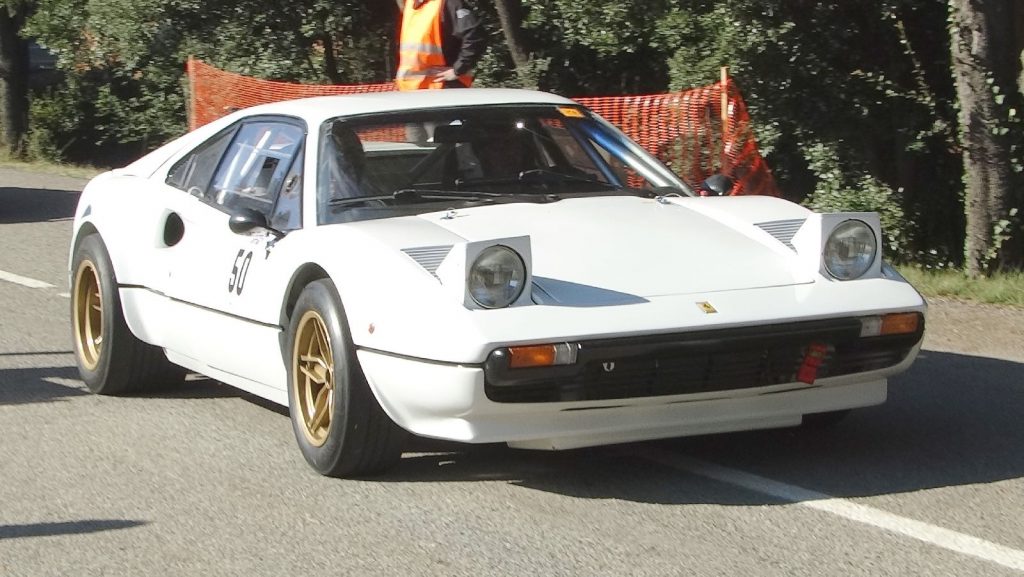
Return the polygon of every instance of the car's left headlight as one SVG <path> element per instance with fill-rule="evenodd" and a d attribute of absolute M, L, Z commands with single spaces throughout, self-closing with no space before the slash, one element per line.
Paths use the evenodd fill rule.
<path fill-rule="evenodd" d="M 848 220 L 838 225 L 829 236 L 824 246 L 823 257 L 824 266 L 830 275 L 840 280 L 853 280 L 865 274 L 871 267 L 875 260 L 877 253 L 877 240 L 874 233 L 869 225 L 859 220 Z"/>
<path fill-rule="evenodd" d="M 467 281 L 469 293 L 474 301 L 482 307 L 490 309 L 507 307 L 518 299 L 524 290 L 526 277 L 526 268 L 523 258 L 511 248 L 499 244 L 483 250 L 474 261 L 469 269 Z"/>

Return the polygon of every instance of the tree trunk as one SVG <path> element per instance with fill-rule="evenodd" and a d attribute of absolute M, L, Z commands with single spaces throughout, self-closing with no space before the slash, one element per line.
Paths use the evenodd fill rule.
<path fill-rule="evenodd" d="M 998 58 L 1008 53 L 1000 50 L 1012 36 L 1012 23 L 1007 12 L 1008 2 L 989 0 L 950 0 L 952 68 L 959 104 L 959 133 L 963 156 L 967 228 L 965 247 L 965 262 L 968 274 L 973 277 L 983 274 L 999 259 L 1007 256 L 1002 249 L 1000 236 L 996 230 L 999 221 L 1009 218 L 1012 191 L 1009 149 L 1010 143 L 1006 136 L 997 133 L 1007 126 L 992 86 L 998 86 L 1004 96 L 1013 85 L 1000 80 Z"/>
<path fill-rule="evenodd" d="M 25 11 L 17 4 L 10 6 L 0 2 L 0 128 L 1 144 L 7 148 L 12 156 L 23 157 L 26 151 L 25 147 L 29 117 L 28 85 L 29 67 L 29 57 L 28 42 L 22 39 L 19 34 L 25 20 Z"/>
<path fill-rule="evenodd" d="M 321 37 L 324 49 L 324 72 L 332 84 L 341 84 L 343 79 L 338 68 L 338 64 L 335 52 L 335 47 L 331 33 L 324 33 Z"/>
<path fill-rule="evenodd" d="M 1015 35 L 1014 48 L 1012 54 L 1016 60 L 1017 80 L 1018 92 L 1024 97 L 1024 2 L 1017 1 L 1013 3 L 1013 7 L 1014 37 Z"/>
<path fill-rule="evenodd" d="M 511 57 L 516 68 L 517 73 L 525 88 L 536 88 L 536 83 L 531 74 L 530 58 L 522 32 L 522 9 L 521 0 L 495 0 L 495 6 Z"/>

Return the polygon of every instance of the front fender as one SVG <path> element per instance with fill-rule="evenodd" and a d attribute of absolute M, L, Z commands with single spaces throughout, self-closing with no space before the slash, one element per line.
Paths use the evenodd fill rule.
<path fill-rule="evenodd" d="M 283 310 L 287 311 L 301 291 L 301 286 L 318 277 L 320 270 L 335 284 L 346 311 L 354 344 L 359 347 L 406 356 L 450 362 L 481 362 L 481 338 L 473 314 L 490 311 L 473 311 L 466 308 L 461 300 L 444 288 L 438 278 L 403 252 L 358 226 L 348 225 L 333 225 L 302 232 L 302 242 L 290 243 L 289 251 L 300 265 L 296 267 L 285 294 Z M 437 235 L 412 241 L 413 245 L 444 242 L 455 243 L 463 240 L 442 230 Z"/>

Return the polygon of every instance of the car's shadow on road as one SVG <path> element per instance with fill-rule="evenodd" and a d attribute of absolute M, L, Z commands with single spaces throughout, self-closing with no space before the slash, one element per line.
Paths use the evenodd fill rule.
<path fill-rule="evenodd" d="M 910 371 L 890 381 L 890 400 L 884 405 L 854 411 L 847 419 L 828 429 L 795 428 L 717 435 L 554 453 L 517 451 L 500 446 L 469 447 L 417 439 L 412 448 L 420 453 L 408 453 L 398 467 L 379 480 L 401 482 L 449 482 L 487 479 L 505 480 L 527 488 L 585 498 L 601 498 L 672 504 L 709 503 L 749 505 L 774 503 L 778 500 L 687 473 L 686 468 L 666 467 L 644 456 L 652 453 L 682 455 L 839 497 L 855 497 L 907 492 L 932 488 L 992 482 L 1024 477 L 1024 363 L 924 350 Z"/>
<path fill-rule="evenodd" d="M 73 366 L 50 366 L 46 367 L 12 368 L 0 369 L 0 406 L 68 401 L 76 397 L 91 395 L 82 383 L 77 368 Z M 122 395 L 130 398 L 201 399 L 238 397 L 286 415 L 287 409 L 272 403 L 209 379 L 190 376 L 180 385 Z M 0 358 L 7 356 L 58 354 L 74 354 L 70 351 L 49 351 L 40 353 L 0 353 Z"/>
<path fill-rule="evenodd" d="M 0 224 L 29 223 L 68 219 L 74 217 L 80 191 L 6 187 L 0 186 Z"/>
<path fill-rule="evenodd" d="M 797 428 L 717 435 L 558 452 L 539 452 L 509 449 L 503 445 L 471 445 L 412 438 L 400 463 L 391 471 L 365 480 L 388 483 L 501 481 L 529 489 L 588 499 L 612 499 L 661 504 L 709 504 L 756 505 L 779 503 L 777 499 L 708 479 L 682 468 L 658 464 L 650 455 L 682 455 L 838 497 L 861 497 L 1024 478 L 1024 363 L 925 350 L 910 371 L 892 380 L 887 404 L 858 410 L 833 428 L 821 430 Z M 60 381 L 75 381 L 78 371 L 72 367 L 0 369 L 0 407 L 30 403 L 71 401 L 88 392 Z M 190 380 L 179 387 L 141 396 L 177 399 L 237 397 L 287 418 L 287 409 L 210 380 Z"/>

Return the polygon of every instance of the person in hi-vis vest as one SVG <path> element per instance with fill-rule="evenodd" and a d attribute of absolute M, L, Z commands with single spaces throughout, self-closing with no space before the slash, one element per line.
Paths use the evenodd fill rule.
<path fill-rule="evenodd" d="M 399 64 L 396 77 L 396 85 L 399 90 L 431 89 L 469 87 L 473 80 L 472 71 L 486 48 L 486 37 L 479 20 L 462 0 L 395 0 L 402 13 L 402 20 L 399 44 Z"/>

